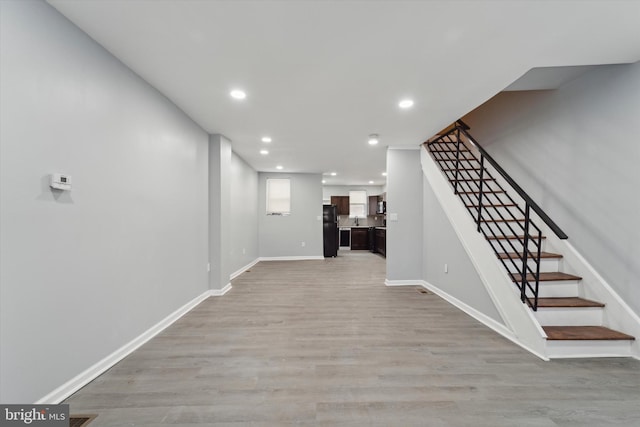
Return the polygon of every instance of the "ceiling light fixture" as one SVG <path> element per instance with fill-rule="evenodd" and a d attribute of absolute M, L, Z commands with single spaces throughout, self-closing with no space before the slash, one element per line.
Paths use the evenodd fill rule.
<path fill-rule="evenodd" d="M 368 142 L 370 145 L 374 145 L 378 144 L 379 140 L 378 134 L 370 134 L 369 137 Z"/>
<path fill-rule="evenodd" d="M 230 91 L 230 96 L 234 98 L 234 99 L 238 99 L 241 100 L 246 98 L 246 94 L 244 91 L 237 89 Z"/>
<path fill-rule="evenodd" d="M 283 168 L 283 166 L 281 165 L 277 165 L 276 168 L 278 170 L 282 170 Z"/>
<path fill-rule="evenodd" d="M 265 136 L 261 138 L 262 142 L 267 143 L 268 143 L 272 142 L 272 138 L 268 136 Z"/>
<path fill-rule="evenodd" d="M 403 99 L 398 104 L 400 108 L 405 109 L 411 108 L 414 104 L 414 101 L 410 99 Z"/>
<path fill-rule="evenodd" d="M 267 150 L 260 150 L 260 154 L 264 155 L 268 155 L 269 153 L 269 151 Z"/>
<path fill-rule="evenodd" d="M 370 184 L 374 184 L 374 181 L 370 180 L 369 183 Z"/>
<path fill-rule="evenodd" d="M 331 172 L 330 174 L 331 176 L 335 176 L 338 174 L 335 172 Z"/>
<path fill-rule="evenodd" d="M 325 184 L 326 182 L 327 181 L 323 179 L 322 182 L 322 184 Z"/>
<path fill-rule="evenodd" d="M 387 172 L 382 172 L 382 176 L 386 176 L 385 177 L 387 176 Z"/>

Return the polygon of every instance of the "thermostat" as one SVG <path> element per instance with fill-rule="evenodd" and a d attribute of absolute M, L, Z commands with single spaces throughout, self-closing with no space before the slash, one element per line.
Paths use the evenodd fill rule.
<path fill-rule="evenodd" d="M 50 187 L 55 189 L 64 190 L 71 190 L 71 176 L 69 175 L 58 173 L 52 173 L 50 181 Z"/>

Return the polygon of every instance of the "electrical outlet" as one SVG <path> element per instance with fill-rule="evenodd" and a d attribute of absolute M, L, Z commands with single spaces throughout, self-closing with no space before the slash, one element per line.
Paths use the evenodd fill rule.
<path fill-rule="evenodd" d="M 209 263 L 207 263 L 207 271 L 210 272 L 211 270 L 211 264 Z"/>
<path fill-rule="evenodd" d="M 444 273 L 448 273 L 448 264 L 445 263 L 444 266 Z"/>
<path fill-rule="evenodd" d="M 243 255 L 246 254 L 246 248 L 243 248 L 242 251 Z"/>
<path fill-rule="evenodd" d="M 306 242 L 304 241 L 301 242 L 301 247 L 305 247 L 306 246 Z"/>

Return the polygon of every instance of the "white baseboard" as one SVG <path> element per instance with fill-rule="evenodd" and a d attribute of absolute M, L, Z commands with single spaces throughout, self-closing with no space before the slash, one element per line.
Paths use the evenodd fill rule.
<path fill-rule="evenodd" d="M 184 305 L 166 317 L 143 333 L 84 371 L 35 402 L 35 404 L 57 404 L 65 399 L 90 382 L 147 342 L 183 316 L 207 298 L 216 295 L 216 291 L 208 290 Z M 230 283 L 220 292 L 225 291 L 221 295 L 231 289 Z"/>
<path fill-rule="evenodd" d="M 261 257 L 257 260 L 262 261 L 289 261 L 312 260 L 325 260 L 324 256 L 284 256 L 280 257 Z"/>
<path fill-rule="evenodd" d="M 256 258 L 256 259 L 246 265 L 230 275 L 230 280 L 234 279 L 255 265 L 260 261 L 260 258 Z"/>
<path fill-rule="evenodd" d="M 215 289 L 208 291 L 210 292 L 210 296 L 222 296 L 232 289 L 232 287 L 231 283 L 226 284 L 223 288 L 219 290 Z"/>
<path fill-rule="evenodd" d="M 398 286 L 419 286 L 424 287 L 424 281 L 420 280 L 390 280 L 386 279 L 385 281 L 385 285 L 389 287 Z"/>
<path fill-rule="evenodd" d="M 420 286 L 432 292 L 451 304 L 469 315 L 491 329 L 522 348 L 543 360 L 547 361 L 551 359 L 537 352 L 527 346 L 518 340 L 516 336 L 504 325 L 498 322 L 435 286 L 423 280 L 387 280 L 384 281 L 386 286 Z"/>

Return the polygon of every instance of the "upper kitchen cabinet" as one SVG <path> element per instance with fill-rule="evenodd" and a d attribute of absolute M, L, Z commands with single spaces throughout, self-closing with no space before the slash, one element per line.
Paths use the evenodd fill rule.
<path fill-rule="evenodd" d="M 349 197 L 347 196 L 331 196 L 331 204 L 337 206 L 337 211 L 338 215 L 349 215 Z"/>
<path fill-rule="evenodd" d="M 377 214 L 378 200 L 378 196 L 368 196 L 368 215 L 372 216 Z"/>

